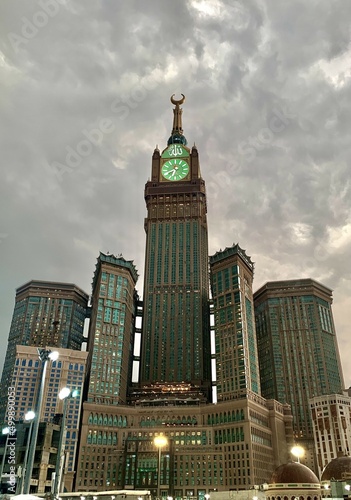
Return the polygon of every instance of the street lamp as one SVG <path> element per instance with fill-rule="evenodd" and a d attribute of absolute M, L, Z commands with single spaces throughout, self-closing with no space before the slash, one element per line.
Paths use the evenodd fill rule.
<path fill-rule="evenodd" d="M 154 443 L 155 445 L 158 449 L 158 461 L 157 482 L 157 497 L 160 498 L 160 484 L 161 468 L 161 449 L 168 444 L 168 439 L 163 435 L 159 435 L 154 438 Z"/>
<path fill-rule="evenodd" d="M 304 456 L 305 452 L 304 448 L 300 446 L 296 445 L 291 450 L 292 455 L 294 455 L 297 459 L 298 463 L 300 463 L 300 458 L 302 458 Z"/>
<path fill-rule="evenodd" d="M 3 456 L 1 465 L 0 474 L 0 493 L 2 490 L 2 478 L 5 462 L 5 458 L 7 453 L 7 449 L 8 441 L 10 435 L 10 431 L 9 427 L 6 427 L 2 429 L 2 434 L 7 436 L 6 438 Z"/>
<path fill-rule="evenodd" d="M 27 468 L 26 473 L 24 480 L 24 494 L 29 494 L 31 477 L 32 477 L 33 468 L 38 435 L 40 416 L 41 418 L 41 410 L 43 397 L 44 393 L 45 379 L 46 374 L 47 364 L 49 360 L 54 361 L 58 359 L 59 353 L 56 351 L 47 350 L 38 348 L 38 352 L 39 358 L 42 363 L 42 369 L 41 380 L 36 406 L 36 413 L 37 417 L 34 421 L 31 444 L 28 441 L 29 452 Z"/>
<path fill-rule="evenodd" d="M 58 498 L 60 491 L 64 462 L 64 456 L 66 432 L 66 427 L 65 425 L 67 409 L 67 402 L 69 398 L 76 398 L 80 393 L 76 390 L 71 391 L 68 387 L 64 387 L 60 392 L 58 396 L 60 400 L 63 400 L 63 410 L 59 442 L 57 451 L 57 455 L 55 471 L 55 477 L 53 491 L 53 497 Z"/>
<path fill-rule="evenodd" d="M 35 418 L 36 414 L 32 411 L 28 411 L 25 415 L 24 418 L 25 421 L 30 422 L 29 430 L 26 448 L 25 453 L 22 470 L 22 474 L 21 476 L 19 490 L 20 494 L 23 494 L 24 484 L 26 474 L 27 466 L 28 455 L 30 444 L 32 432 L 33 422 Z"/>

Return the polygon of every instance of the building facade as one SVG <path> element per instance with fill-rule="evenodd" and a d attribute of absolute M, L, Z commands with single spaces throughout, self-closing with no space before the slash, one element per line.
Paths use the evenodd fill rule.
<path fill-rule="evenodd" d="M 88 295 L 75 285 L 57 282 L 31 281 L 19 287 L 16 291 L 15 306 L 10 329 L 7 349 L 1 381 L 1 387 L 5 388 L 11 386 L 15 362 L 17 345 L 42 347 L 61 348 L 80 350 L 83 340 L 84 324 L 88 301 Z M 5 422 L 5 416 L 7 404 L 7 392 L 2 391 L 0 395 L 0 422 Z"/>
<path fill-rule="evenodd" d="M 57 360 L 49 363 L 46 371 L 42 406 L 38 421 L 51 423 L 63 415 L 63 402 L 58 396 L 61 389 L 67 387 L 72 391 L 76 391 L 76 397 L 67 399 L 66 404 L 66 413 L 65 422 L 61 424 L 65 429 L 64 441 L 65 445 L 65 461 L 63 481 L 67 489 L 72 489 L 77 450 L 85 374 L 87 353 L 69 349 L 57 349 L 59 356 Z M 36 411 L 36 402 L 41 380 L 41 364 L 39 360 L 37 348 L 18 345 L 16 349 L 16 356 L 13 374 L 13 380 L 15 391 L 15 410 L 14 421 L 23 423 L 25 414 L 29 411 Z M 34 479 L 39 473 L 37 469 L 41 468 L 40 461 L 35 461 L 33 471 L 32 491 L 44 492 L 36 490 L 37 484 Z"/>
<path fill-rule="evenodd" d="M 42 422 L 39 425 L 35 456 L 35 460 L 36 466 L 31 477 L 31 492 L 42 493 L 47 493 L 51 491 L 52 481 L 57 457 L 57 453 L 60 435 L 60 426 L 52 423 Z M 5 436 L 0 435 L 0 456 L 3 455 L 10 460 L 5 460 L 2 481 L 0 485 L 0 491 L 5 495 L 22 494 L 24 483 L 23 473 L 26 454 L 28 447 L 28 439 L 30 435 L 30 424 L 22 422 L 16 425 L 16 434 L 15 439 L 14 454 L 9 459 L 9 447 L 6 447 L 6 441 Z M 16 476 L 11 471 L 11 463 L 15 463 L 15 468 L 22 473 Z"/>
<path fill-rule="evenodd" d="M 267 401 L 250 393 L 246 398 L 215 404 L 204 404 L 194 405 L 182 404 L 149 406 L 145 403 L 138 406 L 107 406 L 85 403 L 81 436 L 79 462 L 77 466 L 76 491 L 98 491 L 122 489 L 149 489 L 154 496 L 158 496 L 158 485 L 162 497 L 172 496 L 177 498 L 192 497 L 204 498 L 205 494 L 214 490 L 245 489 L 267 482 L 274 468 L 289 459 L 288 449 L 293 444 L 291 411 L 289 405 L 282 405 L 274 401 Z M 160 451 L 155 444 L 155 438 L 162 435 L 167 439 L 166 444 Z"/>
<path fill-rule="evenodd" d="M 341 456 L 349 456 L 351 452 L 351 397 L 346 395 L 336 394 L 316 397 L 310 399 L 310 408 L 312 419 L 313 431 L 317 460 L 319 477 L 321 477 L 323 469 L 333 460 Z"/>
<path fill-rule="evenodd" d="M 302 279 L 272 282 L 267 283 L 254 293 L 255 313 L 262 395 L 266 398 L 274 398 L 281 402 L 290 404 L 292 409 L 295 442 L 303 446 L 306 452 L 305 463 L 316 472 L 317 466 L 314 448 L 313 428 L 309 405 L 309 399 L 316 396 L 338 393 L 342 394 L 343 384 L 342 371 L 332 313 L 332 291 L 328 288 L 312 279 Z"/>

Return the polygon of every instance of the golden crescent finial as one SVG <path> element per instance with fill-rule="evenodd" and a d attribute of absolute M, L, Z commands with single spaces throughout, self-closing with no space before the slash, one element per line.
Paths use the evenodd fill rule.
<path fill-rule="evenodd" d="M 173 94 L 170 99 L 172 103 L 172 104 L 176 105 L 180 105 L 184 103 L 185 99 L 185 98 L 184 94 L 180 94 L 182 95 L 182 99 L 179 100 L 175 100 L 174 98 L 175 94 Z"/>

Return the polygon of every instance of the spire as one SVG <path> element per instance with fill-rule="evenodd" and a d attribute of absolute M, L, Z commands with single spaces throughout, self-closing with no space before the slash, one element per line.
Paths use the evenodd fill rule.
<path fill-rule="evenodd" d="M 182 144 L 186 145 L 187 141 L 183 134 L 182 123 L 182 108 L 179 106 L 184 103 L 185 99 L 185 95 L 181 93 L 182 97 L 179 101 L 174 99 L 175 94 L 173 94 L 170 99 L 175 106 L 173 110 L 174 117 L 173 120 L 173 127 L 172 131 L 171 136 L 168 141 L 168 145 L 173 144 Z"/>

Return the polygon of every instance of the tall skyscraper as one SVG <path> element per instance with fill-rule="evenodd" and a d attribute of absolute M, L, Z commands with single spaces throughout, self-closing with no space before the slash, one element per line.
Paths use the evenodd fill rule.
<path fill-rule="evenodd" d="M 216 253 L 210 257 L 211 285 L 215 319 L 215 343 L 217 386 L 217 401 L 232 400 L 244 395 L 249 391 L 260 394 L 259 370 L 256 338 L 252 287 L 254 266 L 250 258 L 237 244 Z"/>
<path fill-rule="evenodd" d="M 89 381 L 87 391 L 87 401 L 92 403 L 115 404 L 126 404 L 128 391 L 131 382 L 132 372 L 132 360 L 134 340 L 134 325 L 135 321 L 137 296 L 135 290 L 135 286 L 138 276 L 136 269 L 132 261 L 127 261 L 121 256 L 117 257 L 113 255 L 100 253 L 97 263 L 93 280 L 92 305 L 92 311 L 89 330 L 88 347 L 88 365 Z"/>
<path fill-rule="evenodd" d="M 317 396 L 337 393 L 342 394 L 343 386 L 343 377 L 332 313 L 332 290 L 311 279 L 303 279 L 272 282 L 267 283 L 254 293 L 254 298 L 262 395 L 266 398 L 274 398 L 281 402 L 290 404 L 292 408 L 295 440 L 303 446 L 307 453 L 306 462 L 312 469 L 317 470 L 314 454 L 313 431 L 308 399 Z"/>
<path fill-rule="evenodd" d="M 147 216 L 145 220 L 146 242 L 144 292 L 144 305 L 142 335 L 140 381 L 143 397 L 150 391 L 154 397 L 157 392 L 161 395 L 166 392 L 173 397 L 195 397 L 205 401 L 211 401 L 209 310 L 208 246 L 205 181 L 201 177 L 198 152 L 195 146 L 189 149 L 182 129 L 182 112 L 180 105 L 185 99 L 177 101 L 172 98 L 174 106 L 173 129 L 166 148 L 161 153 L 156 147 L 152 160 L 151 180 L 145 185 L 145 198 L 147 209 Z"/>
<path fill-rule="evenodd" d="M 211 258 L 217 321 L 214 329 L 219 359 L 217 366 L 219 371 L 221 361 L 228 363 L 220 375 L 220 402 L 211 405 L 211 365 L 209 307 L 209 263 L 208 258 L 205 185 L 200 173 L 197 147 L 187 148 L 182 126 L 180 102 L 172 98 L 174 109 L 173 130 L 164 151 L 155 150 L 152 157 L 151 180 L 146 183 L 145 192 L 147 215 L 145 220 L 146 242 L 144 291 L 143 305 L 139 302 L 133 288 L 136 282 L 136 273 L 132 263 L 113 256 L 100 255 L 93 281 L 92 317 L 89 334 L 90 381 L 82 419 L 81 437 L 75 490 L 87 492 L 120 489 L 149 489 L 153 495 L 181 499 L 187 496 L 202 499 L 212 490 L 245 489 L 267 481 L 275 467 L 287 461 L 289 447 L 292 443 L 291 411 L 288 405 L 266 400 L 260 396 L 252 300 L 252 261 L 238 245 Z M 135 320 L 143 314 L 139 382 L 132 382 L 129 360 L 134 357 L 131 349 Z M 112 317 L 123 309 L 125 313 L 122 331 L 119 319 L 114 325 Z M 122 295 L 116 298 L 118 275 L 122 277 Z M 166 440 L 161 450 L 154 439 L 162 435 Z M 223 299 L 226 309 L 225 324 L 221 322 Z M 224 280 L 223 289 L 219 288 L 220 276 Z M 227 288 L 227 273 L 231 281 Z M 126 389 L 126 378 L 131 390 Z"/>
<path fill-rule="evenodd" d="M 83 339 L 84 324 L 88 300 L 88 295 L 74 284 L 40 281 L 33 280 L 16 289 L 15 306 L 8 340 L 8 344 L 1 381 L 1 387 L 10 387 L 15 365 L 16 353 L 16 345 L 21 345 L 41 347 L 60 347 L 69 349 L 80 350 Z M 0 393 L 0 422 L 4 422 L 7 403 L 7 390 Z"/>

